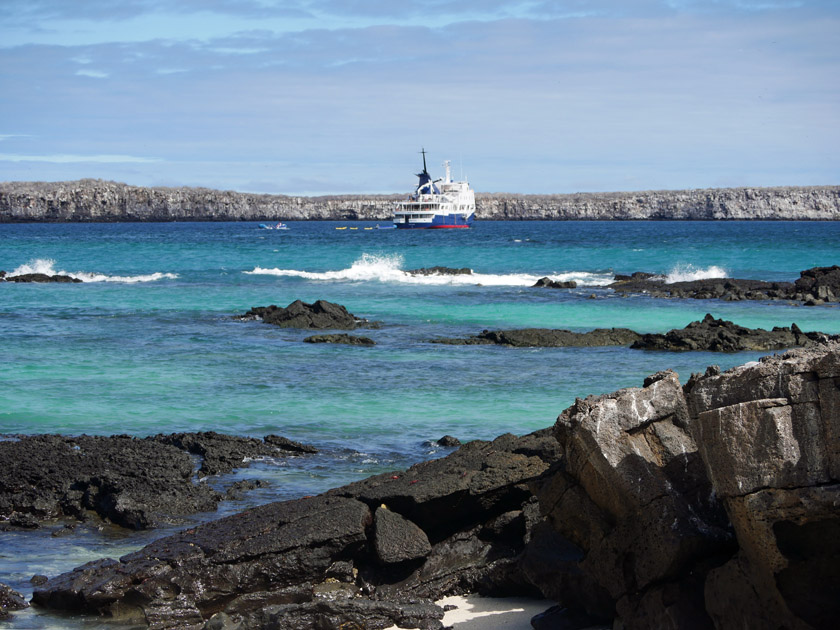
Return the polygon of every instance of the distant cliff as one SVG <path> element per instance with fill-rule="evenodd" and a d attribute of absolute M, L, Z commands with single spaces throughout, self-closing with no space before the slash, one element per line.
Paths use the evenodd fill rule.
<path fill-rule="evenodd" d="M 388 220 L 394 203 L 405 195 L 346 195 L 307 197 L 242 193 L 201 188 L 138 187 L 107 181 L 86 179 L 72 182 L 0 182 L 0 222 L 81 222 L 224 220 Z M 484 220 L 639 220 L 660 219 L 683 220 L 840 220 L 840 186 L 800 187 L 708 189 L 665 191 L 531 195 L 497 193 L 477 195 L 477 219 Z"/>

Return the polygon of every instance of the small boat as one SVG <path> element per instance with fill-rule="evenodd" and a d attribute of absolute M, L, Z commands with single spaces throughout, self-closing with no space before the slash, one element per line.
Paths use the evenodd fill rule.
<path fill-rule="evenodd" d="M 475 212 L 475 201 L 474 192 L 467 181 L 452 181 L 449 161 L 444 162 L 445 178 L 433 180 L 427 170 L 425 150 L 423 148 L 423 171 L 417 175 L 419 181 L 416 190 L 404 201 L 397 202 L 397 208 L 394 213 L 393 220 L 394 226 L 399 229 L 434 228 L 469 228 L 474 220 Z"/>
<path fill-rule="evenodd" d="M 280 230 L 289 230 L 290 228 L 285 224 L 281 222 L 276 223 L 278 224 L 273 225 L 263 224 L 259 224 L 259 229 Z"/>
<path fill-rule="evenodd" d="M 373 228 L 379 230 L 384 230 L 395 229 L 397 225 L 390 225 L 382 226 L 378 224 Z"/>

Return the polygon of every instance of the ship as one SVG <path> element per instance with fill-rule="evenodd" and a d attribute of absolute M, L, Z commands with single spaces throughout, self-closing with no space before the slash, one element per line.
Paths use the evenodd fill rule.
<path fill-rule="evenodd" d="M 394 226 L 400 229 L 416 229 L 469 228 L 473 224 L 475 213 L 475 196 L 467 181 L 453 181 L 451 177 L 451 169 L 449 160 L 444 162 L 445 176 L 434 181 L 426 168 L 426 153 L 423 148 L 423 171 L 417 174 L 419 181 L 415 191 L 405 200 L 398 202 L 393 218 Z"/>

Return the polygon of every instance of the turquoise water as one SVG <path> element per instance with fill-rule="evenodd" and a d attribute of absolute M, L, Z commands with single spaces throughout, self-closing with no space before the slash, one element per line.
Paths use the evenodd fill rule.
<path fill-rule="evenodd" d="M 233 511 L 251 503 L 311 494 L 357 478 L 443 454 L 428 443 L 448 433 L 463 440 L 526 432 L 547 426 L 576 398 L 640 384 L 646 375 L 670 367 L 683 379 L 713 363 L 726 368 L 757 358 L 758 354 L 666 353 L 632 351 L 626 348 L 515 349 L 484 346 L 460 347 L 429 343 L 436 336 L 467 336 L 488 328 L 546 327 L 579 330 L 619 326 L 652 333 L 683 326 L 707 313 L 747 326 L 768 328 L 796 323 L 803 329 L 840 334 L 840 309 L 771 303 L 621 298 L 603 287 L 615 273 L 658 272 L 676 279 L 720 276 L 793 281 L 803 269 L 840 262 L 840 223 L 540 222 L 478 222 L 472 230 L 434 231 L 368 230 L 374 223 L 291 222 L 287 232 L 259 230 L 256 223 L 228 223 L 0 225 L 0 268 L 9 272 L 34 270 L 75 275 L 88 282 L 73 285 L 0 283 L 0 375 L 0 433 L 154 434 L 162 432 L 207 430 L 257 436 L 276 433 L 320 447 L 321 455 L 277 464 L 259 463 L 238 476 L 267 478 L 273 485 L 221 510 Z M 56 574 L 97 556 L 119 554 L 143 540 L 82 531 L 69 537 L 52 538 L 47 530 L 37 533 L 0 533 L 0 580 L 26 592 L 32 573 Z M 377 340 L 374 348 L 301 343 L 310 333 L 232 319 L 255 305 L 287 305 L 296 299 L 336 301 L 358 316 L 382 322 L 380 329 L 358 332 Z M 405 270 L 438 265 L 473 268 L 473 276 L 411 277 Z M 530 288 L 542 276 L 578 280 L 579 289 L 558 291 Z M 65 627 L 31 612 L 17 618 L 21 628 Z"/>

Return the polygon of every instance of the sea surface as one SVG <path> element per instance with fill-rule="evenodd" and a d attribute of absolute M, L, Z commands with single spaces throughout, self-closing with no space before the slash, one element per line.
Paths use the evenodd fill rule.
<path fill-rule="evenodd" d="M 758 358 L 762 353 L 666 353 L 614 348 L 521 349 L 490 346 L 448 346 L 429 342 L 439 336 L 469 336 L 487 329 L 542 327 L 584 331 L 599 327 L 628 327 L 641 332 L 664 332 L 711 314 L 750 327 L 789 326 L 840 334 L 840 309 L 775 302 L 736 302 L 620 297 L 605 287 L 616 273 L 656 272 L 675 280 L 715 277 L 794 281 L 805 268 L 840 264 L 840 222 L 478 222 L 469 230 L 377 230 L 374 223 L 290 222 L 288 231 L 260 230 L 256 223 L 0 224 L 0 268 L 12 274 L 32 271 L 76 275 L 84 284 L 0 284 L 0 434 L 33 433 L 149 435 L 185 431 L 212 431 L 260 437 L 272 433 L 318 446 L 319 455 L 256 462 L 228 477 L 207 481 L 221 485 L 236 479 L 259 478 L 271 484 L 191 521 L 207 520 L 264 502 L 313 494 L 382 471 L 399 469 L 450 452 L 433 444 L 446 433 L 463 440 L 490 439 L 506 432 L 522 434 L 548 426 L 577 398 L 641 384 L 647 374 L 675 368 L 683 382 L 713 363 L 726 369 Z M 99 557 L 118 557 L 171 530 L 129 533 L 83 525 L 69 533 L 58 523 L 31 532 L 0 532 L 0 580 L 29 596 L 34 573 L 52 576 Z M 381 322 L 379 329 L 356 331 L 377 341 L 375 348 L 302 343 L 312 333 L 233 319 L 253 306 L 286 305 L 296 300 L 337 302 L 357 316 Z M 116 628 L 97 620 L 49 617 L 31 609 L 15 616 L 14 628 Z M 412 276 L 405 271 L 430 266 L 469 267 L 475 273 L 464 276 Z M 573 291 L 531 288 L 543 276 L 579 283 Z"/>

